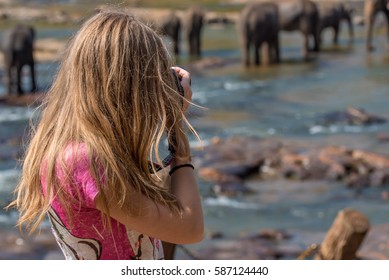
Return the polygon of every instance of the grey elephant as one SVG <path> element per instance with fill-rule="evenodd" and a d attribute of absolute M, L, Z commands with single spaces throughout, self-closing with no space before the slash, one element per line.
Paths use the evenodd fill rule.
<path fill-rule="evenodd" d="M 376 16 L 378 12 L 383 12 L 386 18 L 387 22 L 387 36 L 389 40 L 389 0 L 365 0 L 364 5 L 364 14 L 366 29 L 366 50 L 369 51 L 373 51 L 374 49 L 373 45 L 372 44 L 372 36 L 374 21 Z"/>
<path fill-rule="evenodd" d="M 163 19 L 160 24 L 160 27 L 162 34 L 167 36 L 171 38 L 173 42 L 173 48 L 174 54 L 178 55 L 180 52 L 180 43 L 181 23 L 181 19 L 173 12 L 171 12 L 168 16 Z"/>
<path fill-rule="evenodd" d="M 321 36 L 323 31 L 328 28 L 333 28 L 333 44 L 338 44 L 341 22 L 346 21 L 348 25 L 349 37 L 351 43 L 354 37 L 354 32 L 352 19 L 352 15 L 354 11 L 352 8 L 348 7 L 341 3 L 337 3 L 335 4 L 325 5 L 319 8 L 320 13 L 319 34 L 321 42 Z"/>
<path fill-rule="evenodd" d="M 242 61 L 247 68 L 250 64 L 250 53 L 254 51 L 254 64 L 259 65 L 262 61 L 260 56 L 261 52 L 261 48 L 264 43 L 268 45 L 268 58 L 269 62 L 280 62 L 279 39 L 279 20 L 278 7 L 276 4 L 269 2 L 256 2 L 248 4 L 242 9 L 238 23 L 238 33 L 240 36 L 240 40 L 242 52 Z"/>
<path fill-rule="evenodd" d="M 313 51 L 317 52 L 320 50 L 319 29 L 319 13 L 317 4 L 310 0 L 283 0 L 278 2 L 279 7 L 280 23 L 280 29 L 284 31 L 301 31 L 304 37 L 303 56 L 306 60 L 308 58 L 308 54 L 310 50 L 309 45 L 309 39 L 313 37 L 314 43 Z"/>
<path fill-rule="evenodd" d="M 201 56 L 202 40 L 201 35 L 204 23 L 205 13 L 201 7 L 197 6 L 191 6 L 188 10 L 185 16 L 185 25 L 186 35 L 188 43 L 189 53 L 190 56 Z"/>
<path fill-rule="evenodd" d="M 23 90 L 21 86 L 21 82 L 22 68 L 27 65 L 30 69 L 31 83 L 31 92 L 36 91 L 35 70 L 33 51 L 33 45 L 35 36 L 35 32 L 32 27 L 24 25 L 16 25 L 14 28 L 4 31 L 1 42 L 1 50 L 4 56 L 4 62 L 7 78 L 7 86 L 8 94 L 10 94 L 14 91 L 12 86 L 16 83 L 18 95 L 23 95 Z"/>

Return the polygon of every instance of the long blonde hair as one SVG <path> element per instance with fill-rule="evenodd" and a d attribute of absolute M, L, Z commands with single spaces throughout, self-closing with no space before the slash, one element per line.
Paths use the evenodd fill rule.
<path fill-rule="evenodd" d="M 133 206 L 124 204 L 124 198 L 134 191 L 128 186 L 133 186 L 135 193 L 146 195 L 156 202 L 166 204 L 173 210 L 181 211 L 181 207 L 175 196 L 162 186 L 160 178 L 150 175 L 148 163 L 153 157 L 161 160 L 158 151 L 163 135 L 174 135 L 176 139 L 176 149 L 182 156 L 189 156 L 190 152 L 183 124 L 192 129 L 182 110 L 182 98 L 176 88 L 171 73 L 172 60 L 160 36 L 147 26 L 131 15 L 116 11 L 101 11 L 86 22 L 72 39 L 67 49 L 54 82 L 42 107 L 42 115 L 39 123 L 33 134 L 24 159 L 21 179 L 16 189 L 17 197 L 11 206 L 16 206 L 20 213 L 18 226 L 25 224 L 33 233 L 44 218 L 55 196 L 64 206 L 67 214 L 71 216 L 70 205 L 67 193 L 59 183 L 56 174 L 56 165 L 61 164 L 61 155 L 69 143 L 81 143 L 86 146 L 92 174 L 96 180 L 107 213 L 109 203 L 114 203 L 136 215 L 138 211 Z M 43 193 L 41 181 L 43 171 L 47 182 L 46 195 Z M 97 174 L 104 173 L 104 181 Z M 46 168 L 41 168 L 44 161 Z"/>

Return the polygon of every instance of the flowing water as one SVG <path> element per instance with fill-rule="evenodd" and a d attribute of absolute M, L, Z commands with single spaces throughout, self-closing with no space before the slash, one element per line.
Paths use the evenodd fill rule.
<path fill-rule="evenodd" d="M 388 131 L 388 124 L 368 126 L 358 126 L 336 125 L 323 126 L 317 123 L 320 116 L 329 112 L 345 110 L 349 106 L 363 108 L 368 112 L 388 118 L 389 86 L 389 55 L 384 53 L 385 39 L 376 37 L 376 46 L 382 50 L 372 54 L 365 54 L 362 30 L 357 28 L 357 36 L 352 45 L 348 44 L 346 32 L 342 33 L 344 38 L 338 47 L 331 47 L 330 32 L 326 32 L 324 51 L 310 62 L 302 62 L 300 49 L 299 34 L 282 33 L 282 55 L 284 63 L 280 65 L 247 70 L 237 64 L 195 79 L 196 90 L 195 101 L 208 108 L 203 117 L 196 119 L 197 124 L 203 138 L 208 139 L 214 136 L 223 137 L 238 135 L 281 138 L 335 145 L 344 145 L 389 154 L 388 145 L 377 141 L 376 134 Z M 260 194 L 250 198 L 233 199 L 208 197 L 204 200 L 206 217 L 209 228 L 233 234 L 256 231 L 260 228 L 304 229 L 310 231 L 327 231 L 339 209 L 352 207 L 367 215 L 372 223 L 383 223 L 388 221 L 389 205 L 380 199 L 382 189 L 372 188 L 365 190 L 361 196 L 356 196 L 354 192 L 341 185 L 330 185 L 326 182 L 288 182 L 284 181 L 266 182 L 253 181 L 246 184 L 258 190 Z M 239 56 L 238 52 L 232 51 L 225 56 Z"/>
<path fill-rule="evenodd" d="M 375 38 L 376 52 L 371 54 L 365 53 L 362 27 L 357 28 L 356 37 L 352 44 L 348 43 L 346 31 L 341 33 L 342 38 L 338 47 L 331 47 L 330 33 L 326 33 L 324 51 L 305 63 L 301 58 L 301 38 L 299 33 L 282 33 L 282 64 L 273 66 L 244 69 L 239 62 L 240 55 L 234 27 L 220 29 L 207 27 L 204 34 L 204 58 L 219 57 L 228 62 L 224 67 L 193 71 L 194 102 L 206 108 L 193 110 L 192 121 L 204 143 L 214 137 L 229 137 L 233 135 L 271 137 L 301 141 L 311 141 L 324 144 L 338 144 L 367 149 L 389 155 L 388 145 L 377 140 L 376 133 L 389 131 L 389 124 L 362 127 L 337 125 L 323 126 L 316 122 L 322 114 L 345 109 L 349 106 L 362 108 L 372 113 L 389 119 L 389 55 L 384 52 L 385 40 L 380 33 Z M 199 177 L 207 232 L 223 231 L 227 236 L 255 232 L 263 228 L 293 229 L 312 232 L 326 231 L 331 224 L 338 210 L 348 206 L 362 211 L 375 224 L 389 222 L 389 203 L 380 198 L 382 188 L 365 189 L 359 196 L 345 186 L 323 182 L 294 182 L 282 181 L 261 182 L 254 179 L 247 182 L 247 186 L 259 191 L 257 195 L 234 198 L 216 198 L 212 193 L 210 183 L 203 182 Z M 21 107 L 6 107 L 1 104 L 0 112 L 0 207 L 5 206 L 10 200 L 20 172 L 15 159 L 19 152 L 18 143 L 25 131 L 33 109 Z M 38 64 L 38 85 L 43 89 L 50 84 L 56 64 Z M 18 214 L 14 211 L 0 211 L 0 229 L 12 229 Z M 42 37 L 58 34 L 53 29 L 38 33 Z M 185 52 L 178 62 L 184 64 L 189 61 Z M 61 31 L 64 38 L 73 31 Z M 193 145 L 198 144 L 193 138 Z"/>

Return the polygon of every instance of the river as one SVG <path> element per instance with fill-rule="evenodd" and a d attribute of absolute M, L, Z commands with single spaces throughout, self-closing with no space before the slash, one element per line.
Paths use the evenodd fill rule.
<path fill-rule="evenodd" d="M 330 31 L 325 33 L 324 50 L 305 63 L 301 56 L 301 37 L 299 33 L 281 33 L 282 64 L 246 69 L 239 62 L 240 55 L 234 27 L 223 28 L 206 27 L 204 34 L 204 47 L 203 58 L 221 58 L 227 62 L 224 66 L 198 70 L 189 61 L 184 44 L 184 52 L 178 63 L 194 69 L 192 82 L 195 102 L 205 109 L 191 108 L 191 119 L 204 144 L 215 137 L 225 138 L 235 135 L 245 136 L 274 137 L 299 141 L 313 141 L 325 144 L 344 145 L 366 149 L 380 153 L 389 154 L 388 144 L 378 141 L 376 134 L 389 131 L 389 123 L 371 126 L 321 125 L 316 122 L 325 113 L 344 110 L 349 106 L 360 108 L 385 118 L 389 118 L 389 55 L 385 51 L 385 39 L 381 33 L 374 37 L 377 52 L 369 54 L 364 51 L 363 27 L 357 27 L 354 42 L 349 45 L 347 32 L 343 29 L 339 46 L 331 46 Z M 260 195 L 234 198 L 216 197 L 211 192 L 212 185 L 199 179 L 204 208 L 206 233 L 221 232 L 226 236 L 236 236 L 253 233 L 261 229 L 272 228 L 313 232 L 324 232 L 329 228 L 337 212 L 344 207 L 352 207 L 364 213 L 374 225 L 388 222 L 389 204 L 380 198 L 382 188 L 368 188 L 360 196 L 344 186 L 322 182 L 298 182 L 280 181 L 262 182 L 255 179 L 245 182 L 248 186 L 260 190 Z M 20 155 L 19 142 L 22 138 L 34 109 L 23 107 L 8 107 L 0 104 L 0 206 L 4 207 L 10 200 L 20 172 L 15 158 Z M 43 63 L 37 65 L 38 87 L 47 88 L 50 84 L 57 64 Z M 13 233 L 17 212 L 12 211 L 0 211 L 0 230 Z M 38 35 L 42 38 L 52 36 L 56 30 L 42 30 Z M 71 30 L 62 31 L 63 36 L 71 35 Z M 193 146 L 200 144 L 191 136 Z M 4 93 L 4 87 L 0 85 L 0 95 Z M 35 254 L 34 258 L 42 258 L 43 254 Z"/>

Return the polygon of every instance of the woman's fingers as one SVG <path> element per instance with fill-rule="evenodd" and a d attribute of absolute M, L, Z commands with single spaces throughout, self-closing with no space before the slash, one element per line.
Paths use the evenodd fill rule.
<path fill-rule="evenodd" d="M 192 100 L 192 96 L 193 94 L 191 88 L 191 77 L 189 72 L 184 69 L 180 67 L 172 67 L 176 72 L 182 86 L 184 90 L 184 95 L 185 101 L 183 105 L 183 109 L 185 112 L 188 108 L 190 104 L 189 104 Z"/>

